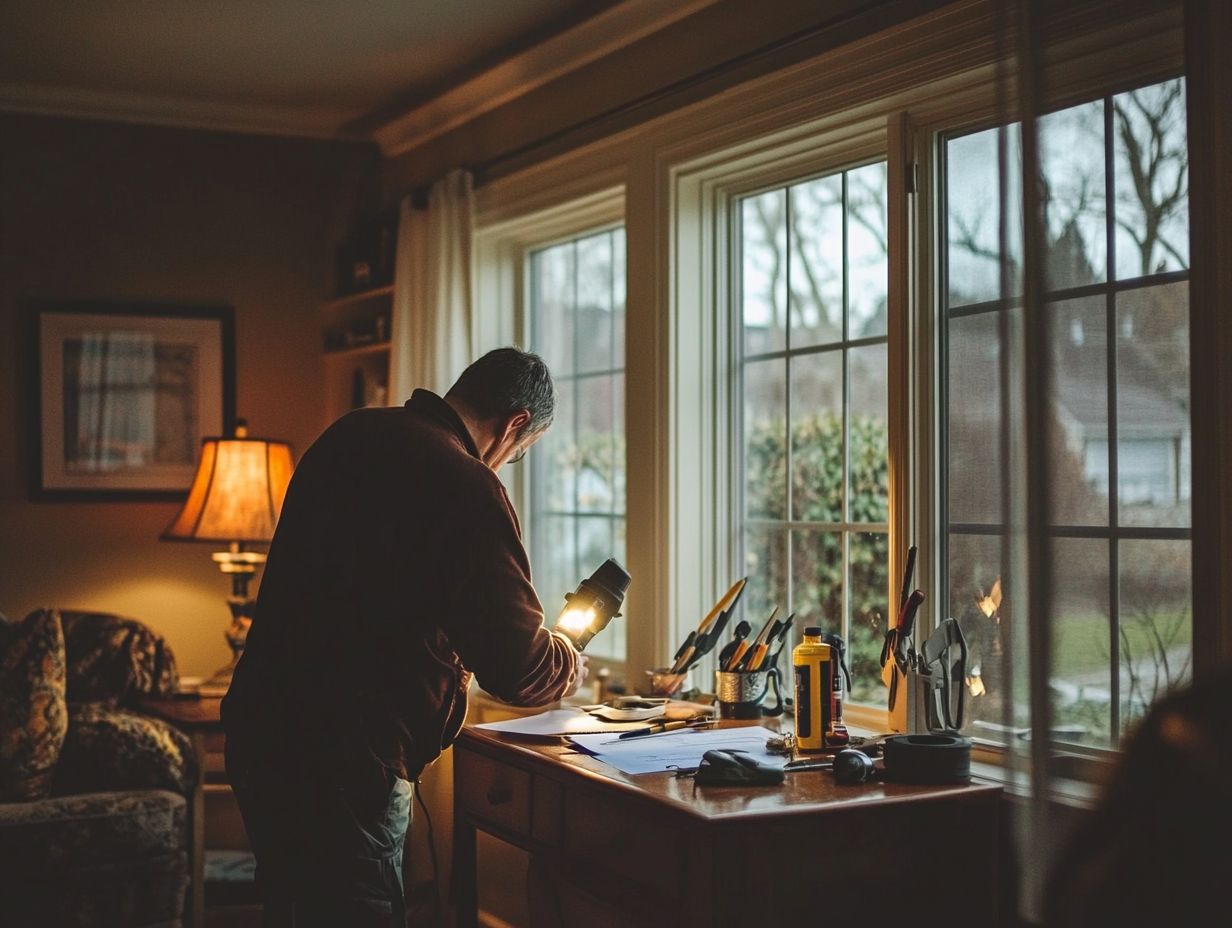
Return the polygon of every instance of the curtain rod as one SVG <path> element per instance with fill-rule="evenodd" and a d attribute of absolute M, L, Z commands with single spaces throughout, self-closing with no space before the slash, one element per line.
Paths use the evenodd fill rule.
<path fill-rule="evenodd" d="M 802 29 L 634 98 L 572 123 L 488 159 L 458 166 L 471 172 L 476 188 L 516 169 L 516 162 L 572 136 L 698 88 L 707 82 L 744 68 L 754 66 L 771 57 L 789 51 L 865 18 L 879 16 L 899 21 L 945 5 L 948 0 L 874 0 L 874 2 L 836 18 Z M 412 204 L 417 208 L 426 208 L 429 187 L 440 177 L 411 189 Z M 864 35 L 875 33 L 890 23 L 880 22 L 859 34 Z"/>

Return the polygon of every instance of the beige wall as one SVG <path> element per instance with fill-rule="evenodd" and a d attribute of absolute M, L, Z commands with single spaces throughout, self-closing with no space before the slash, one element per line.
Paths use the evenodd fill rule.
<path fill-rule="evenodd" d="M 144 619 L 170 639 L 183 674 L 209 674 L 229 658 L 223 635 L 229 616 L 224 600 L 230 585 L 210 559 L 211 545 L 160 542 L 157 538 L 178 509 L 174 503 L 30 502 L 28 349 L 19 336 L 27 298 L 131 299 L 230 304 L 236 315 L 237 412 L 256 434 L 284 437 L 300 455 L 324 425 L 317 306 L 329 291 L 333 244 L 375 175 L 375 154 L 365 146 L 20 117 L 0 117 L 0 451 L 0 612 L 15 618 L 42 604 L 113 611 Z"/>

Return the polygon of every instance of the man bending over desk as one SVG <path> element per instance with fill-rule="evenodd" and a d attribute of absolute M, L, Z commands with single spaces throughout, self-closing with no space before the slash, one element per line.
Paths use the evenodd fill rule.
<path fill-rule="evenodd" d="M 268 557 L 247 645 L 222 704 L 228 770 L 257 862 L 267 926 L 405 926 L 402 851 L 410 816 L 412 781 L 452 742 L 464 720 L 471 671 L 487 692 L 518 706 L 540 706 L 576 692 L 586 675 L 586 661 L 565 637 L 546 630 L 514 511 L 495 472 L 506 463 L 519 460 L 552 422 L 556 394 L 548 368 L 538 356 L 504 347 L 472 363 L 443 398 L 419 389 L 403 407 L 358 409 L 341 417 L 304 453 L 291 481 Z"/>

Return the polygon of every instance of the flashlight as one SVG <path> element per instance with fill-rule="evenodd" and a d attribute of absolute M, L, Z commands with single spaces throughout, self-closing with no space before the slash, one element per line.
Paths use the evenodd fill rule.
<path fill-rule="evenodd" d="M 631 577 L 615 559 L 609 557 L 590 577 L 583 580 L 574 592 L 565 594 L 566 605 L 557 620 L 555 631 L 562 633 L 571 640 L 578 651 L 582 651 L 592 638 L 606 627 L 613 617 L 618 617 Z"/>

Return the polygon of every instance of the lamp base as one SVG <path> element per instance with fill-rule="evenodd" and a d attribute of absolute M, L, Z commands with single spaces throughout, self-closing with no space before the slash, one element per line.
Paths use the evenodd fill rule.
<path fill-rule="evenodd" d="M 242 551 L 238 544 L 233 544 L 229 551 L 215 552 L 212 557 L 224 574 L 230 574 L 232 579 L 232 595 L 226 600 L 233 619 L 224 636 L 232 652 L 231 662 L 217 671 L 201 686 L 202 695 L 223 695 L 230 685 L 235 668 L 243 652 L 255 603 L 248 595 L 248 585 L 258 566 L 266 561 L 266 555 L 259 552 Z"/>
<path fill-rule="evenodd" d="M 212 676 L 202 683 L 198 691 L 202 696 L 222 696 L 229 689 L 234 671 L 243 652 L 247 632 L 252 620 L 246 615 L 235 615 L 231 627 L 227 630 L 226 639 L 232 651 L 232 658 L 228 664 L 218 669 Z"/>

